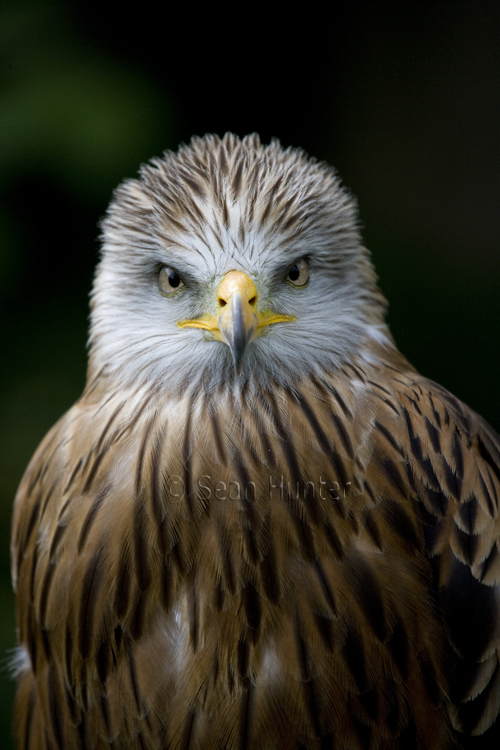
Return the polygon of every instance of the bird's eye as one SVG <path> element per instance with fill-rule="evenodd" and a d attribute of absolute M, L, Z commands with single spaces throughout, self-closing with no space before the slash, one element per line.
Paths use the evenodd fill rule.
<path fill-rule="evenodd" d="M 172 295 L 184 288 L 186 284 L 175 270 L 167 266 L 163 266 L 160 270 L 158 276 L 158 284 L 160 292 L 164 295 Z"/>
<path fill-rule="evenodd" d="M 284 280 L 295 287 L 302 287 L 306 286 L 309 280 L 309 270 L 308 265 L 305 259 L 301 259 L 295 263 L 290 267 Z"/>

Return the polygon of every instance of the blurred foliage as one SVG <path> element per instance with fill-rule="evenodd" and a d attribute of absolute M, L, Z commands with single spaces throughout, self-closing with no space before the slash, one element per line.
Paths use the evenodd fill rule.
<path fill-rule="evenodd" d="M 35 179 L 44 204 L 43 185 L 49 184 L 68 194 L 75 203 L 101 211 L 109 199 L 112 190 L 124 176 L 134 176 L 140 163 L 169 144 L 171 114 L 165 96 L 144 74 L 81 42 L 75 34 L 68 8 L 64 3 L 20 2 L 3 2 L 0 11 L 0 58 L 2 65 L 0 124 L 0 192 L 10 194 Z M 19 229 L 6 205 L 2 206 L 0 216 L 0 281 L 4 289 L 20 278 L 23 253 L 17 245 Z M 54 234 L 61 219 L 64 227 L 64 218 L 55 203 L 50 211 Z M 71 232 L 66 239 L 71 243 L 74 239 Z"/>
<path fill-rule="evenodd" d="M 169 6 L 167 20 L 156 18 L 148 7 L 126 11 L 82 1 L 5 0 L 0 6 L 0 215 L 0 507 L 0 653 L 14 645 L 13 604 L 9 578 L 8 541 L 12 501 L 24 468 L 45 433 L 78 396 L 84 385 L 89 292 L 98 249 L 98 224 L 115 186 L 149 158 L 205 132 L 259 132 L 265 142 L 273 135 L 333 164 L 359 200 L 364 237 L 373 254 L 383 290 L 390 302 L 389 322 L 401 351 L 425 374 L 443 384 L 500 428 L 500 404 L 496 389 L 500 360 L 500 270 L 498 205 L 500 197 L 500 87 L 499 6 L 492 0 L 447 2 L 365 3 L 355 0 L 327 24 L 314 8 L 303 8 L 298 18 L 249 17 L 225 33 L 212 5 L 201 9 L 195 20 L 193 9 Z M 9 718 L 13 687 L 5 670 L 0 673 L 0 748 L 11 748 Z"/>

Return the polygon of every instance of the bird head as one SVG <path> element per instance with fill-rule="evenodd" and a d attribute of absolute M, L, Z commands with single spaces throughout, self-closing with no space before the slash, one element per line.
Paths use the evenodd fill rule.
<path fill-rule="evenodd" d="M 127 180 L 117 189 L 103 223 L 103 246 L 92 295 L 90 372 L 104 371 L 121 381 L 138 384 L 143 381 L 173 390 L 203 381 L 205 389 L 227 383 L 237 387 L 244 383 L 259 387 L 272 378 L 290 386 L 298 376 L 324 368 L 334 368 L 353 358 L 370 338 L 391 342 L 384 322 L 385 302 L 377 286 L 374 269 L 359 236 L 355 201 L 341 185 L 333 168 L 309 158 L 302 150 L 281 147 L 277 140 L 264 147 L 256 134 L 242 139 L 228 133 L 223 139 L 209 134 L 140 168 L 140 179 Z"/>

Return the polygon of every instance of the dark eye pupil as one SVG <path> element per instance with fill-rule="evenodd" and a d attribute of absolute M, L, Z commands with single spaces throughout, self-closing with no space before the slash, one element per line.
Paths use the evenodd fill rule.
<path fill-rule="evenodd" d="M 179 286 L 180 282 L 180 276 L 174 271 L 170 271 L 168 278 L 170 286 L 173 288 L 177 288 Z"/>
<path fill-rule="evenodd" d="M 300 271 L 297 265 L 293 265 L 290 269 L 288 274 L 290 279 L 290 280 L 294 281 L 298 279 L 300 274 Z"/>

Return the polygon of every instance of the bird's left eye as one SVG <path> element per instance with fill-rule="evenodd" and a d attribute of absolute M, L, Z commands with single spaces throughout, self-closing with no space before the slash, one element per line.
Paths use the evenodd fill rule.
<path fill-rule="evenodd" d="M 169 296 L 175 294 L 183 288 L 187 286 L 177 272 L 173 269 L 164 265 L 160 270 L 158 276 L 158 284 L 160 292 L 164 295 L 168 295 Z"/>
<path fill-rule="evenodd" d="M 295 287 L 302 287 L 306 286 L 309 280 L 309 270 L 307 262 L 304 258 L 295 263 L 290 267 L 284 280 Z"/>

